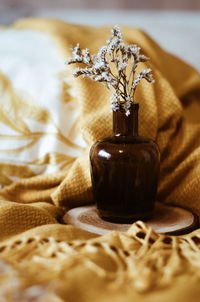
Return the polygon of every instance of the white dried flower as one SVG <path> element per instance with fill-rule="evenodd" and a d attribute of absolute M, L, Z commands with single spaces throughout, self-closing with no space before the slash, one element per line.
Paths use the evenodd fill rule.
<path fill-rule="evenodd" d="M 122 41 L 122 34 L 120 29 L 118 25 L 115 25 L 112 30 L 112 37 L 116 37 L 118 40 Z"/>
<path fill-rule="evenodd" d="M 123 108 L 127 117 L 128 116 L 130 115 L 130 110 L 129 110 L 131 106 L 131 100 L 129 96 L 127 97 L 126 97 L 125 101 L 122 105 Z"/>
<path fill-rule="evenodd" d="M 116 39 L 120 42 L 122 42 L 122 40 L 123 40 L 121 31 L 118 25 L 116 25 L 112 28 L 111 33 L 111 37 L 107 42 L 107 44 L 111 43 L 112 41 Z"/>
<path fill-rule="evenodd" d="M 141 49 L 138 45 L 125 45 L 123 42 L 122 35 L 119 27 L 117 25 L 113 27 L 111 38 L 107 41 L 107 45 L 101 47 L 96 55 L 91 55 L 88 48 L 81 50 L 79 43 L 72 50 L 72 57 L 67 62 L 68 64 L 79 63 L 84 64 L 86 68 L 76 68 L 73 73 L 75 77 L 81 76 L 86 77 L 101 83 L 109 89 L 113 88 L 115 92 L 111 100 L 111 107 L 113 111 L 123 109 L 128 117 L 131 105 L 134 101 L 134 96 L 136 88 L 142 79 L 146 80 L 150 83 L 154 83 L 154 81 L 151 68 L 143 70 L 136 76 L 136 71 L 138 63 L 145 62 L 150 59 L 143 54 L 140 53 Z M 131 66 L 131 70 L 126 67 Z"/>
<path fill-rule="evenodd" d="M 118 65 L 118 71 L 122 71 L 122 70 L 126 69 L 126 68 L 128 64 L 128 62 L 122 62 L 124 63 L 120 62 Z"/>
<path fill-rule="evenodd" d="M 89 51 L 86 47 L 86 49 L 83 49 L 81 53 L 83 58 L 83 63 L 87 65 L 92 63 L 92 59 Z"/>
<path fill-rule="evenodd" d="M 112 79 L 107 72 L 105 72 L 101 73 L 101 74 L 96 76 L 95 79 L 95 81 L 102 82 L 106 82 L 110 83 Z"/>
<path fill-rule="evenodd" d="M 108 54 L 112 54 L 118 47 L 120 42 L 118 41 L 120 40 L 115 39 L 111 41 L 108 46 L 107 49 Z"/>
<path fill-rule="evenodd" d="M 143 55 L 138 55 L 138 62 L 145 62 L 149 60 L 149 58 L 147 56 Z"/>
<path fill-rule="evenodd" d="M 106 63 L 106 55 L 108 48 L 107 46 L 104 46 L 100 48 L 97 56 L 100 62 L 105 63 Z"/>
<path fill-rule="evenodd" d="M 93 65 L 93 69 L 94 73 L 98 74 L 107 70 L 107 66 L 102 62 L 97 62 Z"/>
<path fill-rule="evenodd" d="M 83 58 L 82 60 L 80 45 L 78 44 L 73 48 L 72 49 L 72 55 L 73 55 L 71 59 L 67 60 L 67 64 L 78 63 L 82 63 Z"/>
<path fill-rule="evenodd" d="M 77 68 L 73 71 L 73 75 L 76 77 L 81 76 L 79 75 L 87 76 L 85 75 L 90 75 L 90 70 L 87 68 Z"/>
<path fill-rule="evenodd" d="M 111 107 L 113 111 L 117 111 L 120 110 L 120 104 L 118 103 L 113 103 L 112 102 Z"/>
<path fill-rule="evenodd" d="M 148 69 L 144 70 L 140 71 L 140 72 L 137 76 L 135 80 L 134 79 L 131 87 L 134 89 L 135 89 L 138 84 L 139 84 L 142 79 L 146 79 L 148 82 L 153 83 L 155 82 L 153 78 L 152 71 L 151 69 Z"/>
<path fill-rule="evenodd" d="M 120 95 L 119 91 L 115 91 L 115 92 L 111 98 L 111 102 L 114 103 L 119 103 L 120 99 Z"/>

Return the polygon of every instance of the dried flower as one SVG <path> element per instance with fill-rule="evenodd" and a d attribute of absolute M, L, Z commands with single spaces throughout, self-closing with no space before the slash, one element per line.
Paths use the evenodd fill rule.
<path fill-rule="evenodd" d="M 78 63 L 86 66 L 83 68 L 76 68 L 72 74 L 76 77 L 80 76 L 87 77 L 101 83 L 109 89 L 114 88 L 114 93 L 111 99 L 111 107 L 113 111 L 123 109 L 126 115 L 130 114 L 131 103 L 134 102 L 134 96 L 136 88 L 142 79 L 144 79 L 150 83 L 154 83 L 154 81 L 151 69 L 142 70 L 136 75 L 136 70 L 139 62 L 146 62 L 149 58 L 140 53 L 141 49 L 138 45 L 125 45 L 123 41 L 122 34 L 118 26 L 114 26 L 112 30 L 112 34 L 106 45 L 100 48 L 97 55 L 91 55 L 88 48 L 81 50 L 79 43 L 72 50 L 72 57 L 66 63 L 71 64 Z"/>

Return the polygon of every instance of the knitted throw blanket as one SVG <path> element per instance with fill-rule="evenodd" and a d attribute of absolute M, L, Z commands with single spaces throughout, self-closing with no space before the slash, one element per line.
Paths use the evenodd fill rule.
<path fill-rule="evenodd" d="M 64 66 L 65 58 L 70 57 L 70 48 L 79 42 L 82 48 L 89 48 L 94 52 L 105 43 L 110 34 L 110 27 L 96 28 L 73 25 L 54 20 L 26 19 L 18 22 L 9 28 L 1 28 L 0 33 L 0 88 L 0 137 L 2 142 L 0 146 L 0 180 L 3 187 L 0 193 L 0 295 L 3 301 L 69 301 L 153 301 L 197 301 L 199 296 L 200 230 L 184 236 L 175 237 L 156 234 L 142 222 L 136 222 L 126 234 L 111 232 L 104 236 L 96 236 L 71 226 L 63 225 L 59 222 L 67 209 L 92 202 L 92 197 L 89 167 L 89 149 L 94 142 L 111 134 L 110 92 L 102 86 L 87 79 L 73 79 L 69 66 Z M 198 102 L 200 95 L 200 74 L 194 69 L 162 49 L 148 36 L 139 29 L 122 28 L 125 43 L 138 44 L 152 60 L 143 66 L 152 68 L 156 82 L 153 86 L 145 83 L 138 89 L 136 97 L 141 106 L 140 121 L 140 134 L 158 141 L 161 152 L 161 172 L 158 193 L 159 202 L 181 205 L 200 215 L 200 107 Z M 18 74 L 22 67 L 21 78 Z M 11 52 L 16 47 L 15 55 Z M 30 61 L 28 55 L 31 47 Z M 13 47 L 9 46 L 12 40 Z"/>

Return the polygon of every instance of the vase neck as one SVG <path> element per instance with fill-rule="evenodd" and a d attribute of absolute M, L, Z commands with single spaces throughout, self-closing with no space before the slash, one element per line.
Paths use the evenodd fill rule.
<path fill-rule="evenodd" d="M 113 111 L 113 135 L 116 136 L 138 136 L 138 116 L 139 104 L 137 103 L 132 103 L 130 109 L 130 114 L 127 116 L 124 111 L 125 110 L 121 110 Z"/>

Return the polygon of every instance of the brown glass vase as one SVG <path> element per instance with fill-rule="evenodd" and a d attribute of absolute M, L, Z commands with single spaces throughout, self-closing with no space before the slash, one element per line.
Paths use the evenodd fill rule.
<path fill-rule="evenodd" d="M 138 135 L 138 115 L 139 103 L 132 103 L 130 110 L 130 115 L 126 116 L 124 110 L 120 110 L 113 112 L 113 135 L 98 142 L 93 145 L 90 151 L 91 176 L 94 200 L 96 204 L 99 215 L 103 219 L 115 222 L 132 222 L 139 219 L 144 220 L 152 216 L 156 199 L 158 179 L 159 177 L 160 155 L 158 146 L 155 142 L 147 138 L 142 137 Z"/>

